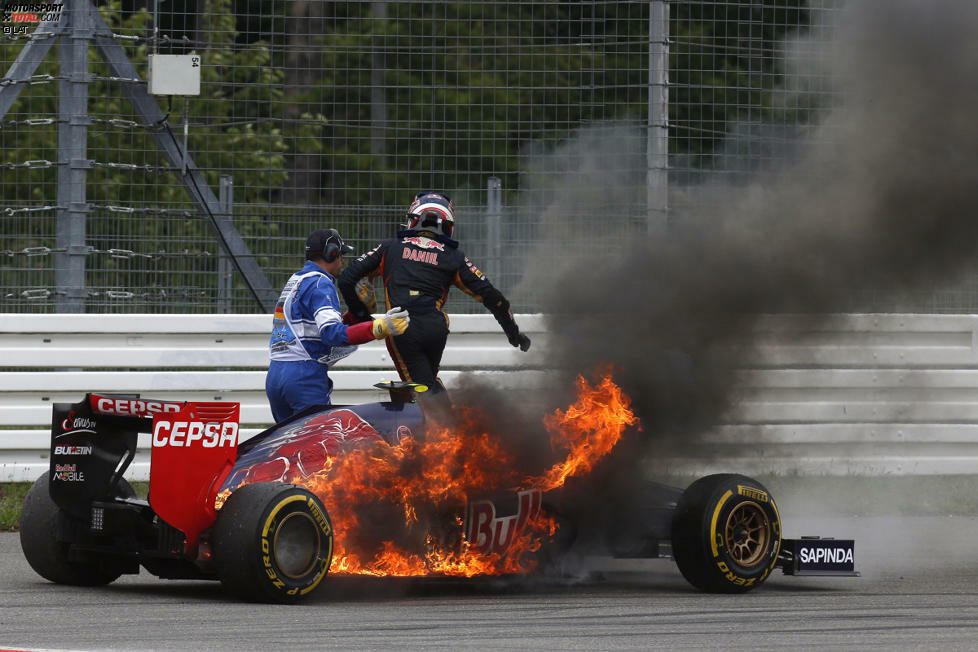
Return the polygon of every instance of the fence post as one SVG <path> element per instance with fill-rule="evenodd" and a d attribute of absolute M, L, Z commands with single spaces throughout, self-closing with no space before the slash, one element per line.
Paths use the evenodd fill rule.
<path fill-rule="evenodd" d="M 648 234 L 653 238 L 664 234 L 668 223 L 668 144 L 669 128 L 668 115 L 669 5 L 668 0 L 651 0 L 649 15 L 649 76 L 647 138 L 647 208 Z"/>
<path fill-rule="evenodd" d="M 219 251 L 218 266 L 218 310 L 222 313 L 228 313 L 232 312 L 233 269 L 227 253 L 222 247 Z M 221 175 L 219 181 L 219 204 L 225 218 L 230 222 L 233 216 L 233 177 L 229 175 Z"/>
<path fill-rule="evenodd" d="M 487 191 L 487 259 L 488 267 L 487 272 L 489 277 L 494 283 L 498 283 L 502 267 L 501 252 L 501 236 L 501 179 L 493 176 L 488 178 Z"/>
<path fill-rule="evenodd" d="M 87 159 L 88 91 L 89 48 L 93 33 L 90 3 L 77 3 L 66 7 L 68 28 L 60 37 L 59 58 L 60 72 L 58 109 L 59 113 L 58 144 L 56 247 L 66 251 L 57 253 L 55 259 L 55 285 L 59 293 L 55 295 L 54 310 L 58 313 L 85 312 L 85 276 L 87 249 L 86 242 L 86 219 L 89 208 L 86 201 L 87 168 L 91 165 Z"/>

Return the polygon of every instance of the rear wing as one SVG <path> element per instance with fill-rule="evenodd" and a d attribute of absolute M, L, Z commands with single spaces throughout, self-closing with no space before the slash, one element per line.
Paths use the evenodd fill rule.
<path fill-rule="evenodd" d="M 138 432 L 152 434 L 152 452 L 150 472 L 150 505 L 160 518 L 185 533 L 188 546 L 195 545 L 199 532 L 211 525 L 216 517 L 214 502 L 218 488 L 233 466 L 237 456 L 239 404 L 224 402 L 179 402 L 143 399 L 136 395 L 90 394 L 77 404 L 58 403 L 53 406 L 49 485 L 51 497 L 59 507 L 77 518 L 87 520 L 93 500 L 110 500 L 118 494 L 117 488 L 123 475 L 135 458 Z"/>

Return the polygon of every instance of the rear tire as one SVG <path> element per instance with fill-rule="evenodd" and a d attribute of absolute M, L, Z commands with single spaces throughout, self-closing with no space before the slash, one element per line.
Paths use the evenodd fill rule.
<path fill-rule="evenodd" d="M 226 590 L 244 599 L 263 602 L 294 603 L 311 593 L 327 574 L 332 559 L 333 535 L 328 513 L 317 497 L 306 489 L 284 483 L 270 482 L 246 485 L 235 490 L 225 503 L 218 516 L 213 531 L 214 560 L 218 576 Z"/>
<path fill-rule="evenodd" d="M 63 534 L 73 532 L 86 533 L 87 523 L 70 516 L 56 505 L 50 496 L 48 471 L 36 480 L 25 497 L 19 524 L 21 545 L 28 563 L 42 577 L 54 583 L 82 586 L 97 586 L 111 583 L 123 573 L 122 569 L 110 559 L 106 558 L 95 562 L 69 560 L 70 543 L 59 539 Z M 125 479 L 121 479 L 116 491 L 121 497 L 135 497 L 135 492 Z"/>
<path fill-rule="evenodd" d="M 731 474 L 718 474 L 701 478 L 689 486 L 679 500 L 673 516 L 672 533 L 673 555 L 682 574 L 694 586 L 706 592 L 725 593 L 741 593 L 753 589 L 764 581 L 776 564 L 780 548 L 781 526 L 775 502 L 763 485 L 746 476 Z"/>

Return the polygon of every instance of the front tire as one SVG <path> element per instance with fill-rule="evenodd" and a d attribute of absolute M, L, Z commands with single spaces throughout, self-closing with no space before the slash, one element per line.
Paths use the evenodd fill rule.
<path fill-rule="evenodd" d="M 246 485 L 235 490 L 225 503 L 218 516 L 213 531 L 214 560 L 218 576 L 227 590 L 241 598 L 261 602 L 294 603 L 312 592 L 327 574 L 332 559 L 333 531 L 326 509 L 315 495 L 305 489 L 284 483 L 269 482 Z"/>
<path fill-rule="evenodd" d="M 679 500 L 673 516 L 672 531 L 673 555 L 682 574 L 694 586 L 704 591 L 718 593 L 743 593 L 764 582 L 776 564 L 780 548 L 781 526 L 778 511 L 771 495 L 759 482 L 745 476 L 732 474 L 717 474 L 701 478 L 688 487 Z"/>
<path fill-rule="evenodd" d="M 49 485 L 49 472 L 45 472 L 34 483 L 25 497 L 19 524 L 21 545 L 29 565 L 42 577 L 54 583 L 81 586 L 98 586 L 108 584 L 116 580 L 124 572 L 118 564 L 107 558 L 96 561 L 79 561 L 69 559 L 70 542 L 62 540 L 65 534 L 87 532 L 87 524 L 71 516 L 59 508 L 50 496 Z M 119 497 L 135 497 L 135 492 L 125 479 L 121 479 L 116 491 Z"/>

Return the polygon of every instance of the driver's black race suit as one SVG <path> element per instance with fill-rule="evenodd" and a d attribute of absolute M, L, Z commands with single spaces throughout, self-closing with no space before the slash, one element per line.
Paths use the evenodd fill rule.
<path fill-rule="evenodd" d="M 397 237 L 384 240 L 374 249 L 360 256 L 344 269 L 338 279 L 338 286 L 355 321 L 371 319 L 369 311 L 357 295 L 355 287 L 360 278 L 381 276 L 385 291 L 387 308 L 400 307 L 407 310 L 410 316 L 410 325 L 402 335 L 385 339 L 388 349 L 402 380 L 427 385 L 430 392 L 440 392 L 444 388 L 437 376 L 449 330 L 449 318 L 442 310 L 450 285 L 455 285 L 485 305 L 494 316 L 513 345 L 520 346 L 523 340 L 529 347 L 529 340 L 521 334 L 510 310 L 510 304 L 458 247 L 458 242 L 446 236 L 425 231 L 406 230 L 397 233 Z"/>

